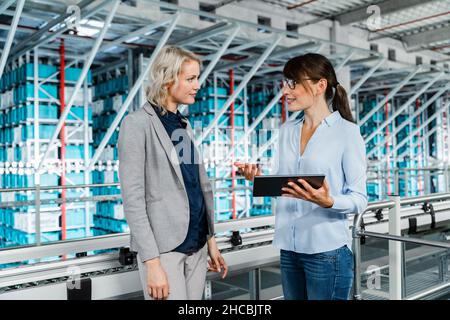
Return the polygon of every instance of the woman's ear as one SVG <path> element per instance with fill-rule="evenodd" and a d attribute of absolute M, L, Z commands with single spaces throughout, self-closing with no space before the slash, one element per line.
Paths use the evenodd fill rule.
<path fill-rule="evenodd" d="M 319 91 L 317 93 L 320 95 L 324 94 L 326 92 L 327 86 L 328 85 L 327 80 L 322 78 L 322 80 L 321 78 L 318 82 L 317 90 Z"/>

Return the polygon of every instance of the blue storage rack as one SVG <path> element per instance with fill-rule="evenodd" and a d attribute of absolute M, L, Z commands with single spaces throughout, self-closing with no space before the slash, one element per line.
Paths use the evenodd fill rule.
<path fill-rule="evenodd" d="M 8 71 L 0 80 L 0 92 L 11 90 L 8 96 L 12 99 L 0 113 L 0 143 L 9 144 L 14 153 L 14 160 L 18 162 L 23 161 L 22 147 L 27 140 L 34 139 L 34 106 L 30 100 L 34 98 L 34 64 L 24 64 L 18 68 Z M 59 107 L 43 91 L 47 92 L 52 98 L 59 100 L 58 77 L 53 77 L 46 84 L 40 85 L 37 98 L 42 99 L 39 104 L 39 139 L 50 139 L 55 129 L 55 125 L 58 119 Z M 14 217 L 34 213 L 33 206 L 24 206 L 20 208 L 10 208 L 0 209 L 0 220 L 2 245 L 21 245 L 34 242 L 34 234 L 28 234 L 23 231 L 14 229 Z M 90 236 L 85 231 L 85 216 L 84 209 L 67 209 L 67 238 Z M 34 176 L 13 171 L 6 171 L 0 178 L 2 187 L 34 187 Z M 84 146 L 74 145 L 68 139 L 66 149 L 66 159 L 75 160 L 84 159 Z M 37 76 L 41 79 L 45 79 L 59 71 L 57 67 L 39 63 Z M 59 182 L 59 176 L 55 174 L 45 173 L 40 175 L 41 186 L 57 186 Z M 74 105 L 69 113 L 68 121 L 80 120 L 84 122 L 84 107 Z M 67 68 L 65 73 L 67 82 L 73 82 L 78 80 L 81 74 L 81 68 Z M 35 194 L 32 190 L 25 192 L 16 192 L 13 197 L 17 201 L 31 201 L 35 199 Z M 66 176 L 77 184 L 84 184 L 84 174 L 67 172 Z M 60 231 L 42 234 L 43 242 L 58 240 L 60 235 Z M 47 191 L 40 194 L 42 200 L 59 198 L 59 191 Z M 6 148 L 0 147 L 0 161 L 6 161 L 8 154 Z M 67 197 L 82 195 L 79 191 L 68 189 Z M 88 108 L 88 122 L 92 123 L 92 110 Z M 42 209 L 55 208 L 54 204 L 41 205 Z M 87 76 L 88 83 L 92 83 L 92 76 L 90 71 Z M 92 157 L 92 146 L 89 151 Z M 83 224 L 82 230 L 78 227 Z"/>
<path fill-rule="evenodd" d="M 97 215 L 94 215 L 94 220 L 95 228 L 96 228 L 108 231 L 108 233 L 118 233 L 129 232 L 129 228 L 127 223 L 126 220 L 121 220 L 108 218 Z"/>
<path fill-rule="evenodd" d="M 94 100 L 103 100 L 103 109 L 95 112 L 97 113 L 93 118 L 93 133 L 94 145 L 98 146 L 117 115 L 116 111 L 119 110 L 114 105 L 115 99 L 121 99 L 122 104 L 126 100 L 129 87 L 129 83 L 128 76 L 125 75 L 96 84 L 94 88 Z M 94 215 L 94 226 L 93 233 L 96 235 L 102 235 L 112 233 L 125 232 L 129 229 L 124 219 L 114 219 L 114 207 L 120 203 L 120 199 L 116 201 L 104 201 L 96 203 L 96 211 Z M 103 187 L 92 189 L 94 195 L 115 195 L 120 194 L 120 189 L 116 187 Z M 113 161 L 118 159 L 117 145 L 120 123 L 119 125 L 109 140 L 107 145 L 113 148 Z M 93 183 L 106 183 L 105 174 L 111 175 L 111 171 L 103 171 L 97 170 L 93 172 Z M 118 172 L 114 170 L 113 177 L 114 182 L 118 182 Z"/>
<path fill-rule="evenodd" d="M 124 75 L 107 81 L 96 85 L 95 88 L 94 98 L 97 99 L 102 99 L 114 94 L 121 93 L 127 93 L 128 89 L 129 89 L 128 76 Z"/>
<path fill-rule="evenodd" d="M 198 91 L 198 96 L 201 97 L 206 97 L 213 96 L 215 93 L 214 87 L 207 86 L 202 88 Z M 217 87 L 217 92 L 216 90 L 217 95 L 226 96 L 228 95 L 228 91 L 227 88 L 221 87 Z"/>

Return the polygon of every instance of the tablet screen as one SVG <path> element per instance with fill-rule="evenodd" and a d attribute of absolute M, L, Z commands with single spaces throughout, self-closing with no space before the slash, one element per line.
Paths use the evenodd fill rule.
<path fill-rule="evenodd" d="M 298 181 L 298 179 L 302 179 L 308 182 L 313 188 L 318 189 L 322 186 L 325 176 L 320 174 L 315 174 L 313 175 L 300 175 L 296 176 L 286 175 L 277 175 L 257 176 L 254 178 L 253 193 L 253 197 L 276 197 L 282 195 L 282 188 L 288 186 L 287 183 L 292 182 L 297 183 L 302 189 L 303 187 Z"/>

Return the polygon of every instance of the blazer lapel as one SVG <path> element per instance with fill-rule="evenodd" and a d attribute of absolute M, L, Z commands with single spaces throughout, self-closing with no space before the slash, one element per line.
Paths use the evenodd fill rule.
<path fill-rule="evenodd" d="M 168 157 L 175 171 L 184 188 L 184 182 L 180 167 L 179 159 L 174 146 L 168 135 L 166 130 L 160 120 L 158 116 L 152 106 L 147 102 L 143 107 L 146 112 L 151 116 L 150 118 L 154 128 L 166 154 Z"/>

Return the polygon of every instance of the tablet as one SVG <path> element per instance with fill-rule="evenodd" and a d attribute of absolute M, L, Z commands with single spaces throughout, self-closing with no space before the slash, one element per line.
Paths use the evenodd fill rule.
<path fill-rule="evenodd" d="M 306 174 L 296 176 L 288 175 L 278 175 L 254 176 L 253 197 L 274 197 L 281 196 L 283 192 L 281 189 L 286 186 L 288 186 L 287 183 L 291 181 L 297 183 L 303 190 L 304 188 L 298 181 L 298 179 L 302 179 L 308 182 L 313 188 L 318 189 L 322 186 L 325 176 L 320 174 L 308 175 Z"/>

